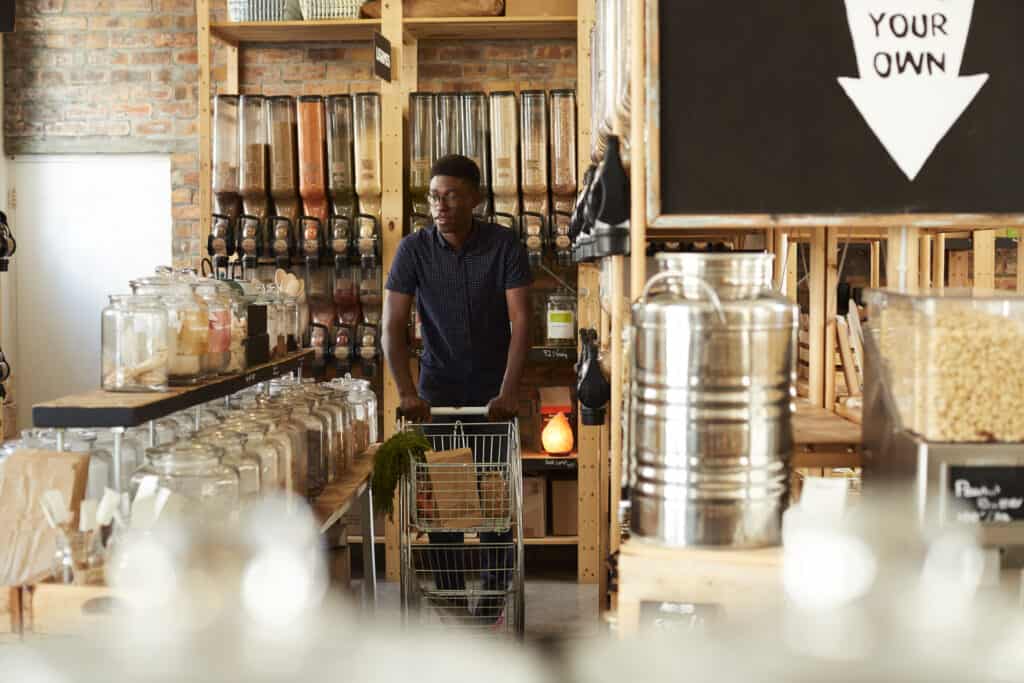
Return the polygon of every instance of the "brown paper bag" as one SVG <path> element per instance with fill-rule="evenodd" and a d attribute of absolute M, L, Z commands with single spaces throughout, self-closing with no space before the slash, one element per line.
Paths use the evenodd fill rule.
<path fill-rule="evenodd" d="M 433 521 L 438 526 L 449 529 L 463 529 L 481 527 L 483 522 L 477 485 L 477 471 L 470 448 L 438 452 L 428 451 L 425 456 L 430 476 L 430 488 L 433 506 Z"/>
<path fill-rule="evenodd" d="M 72 529 L 78 528 L 78 511 L 86 489 L 89 455 L 79 453 L 66 453 L 32 450 L 18 451 L 6 459 L 0 471 L 0 586 L 16 586 L 35 580 L 53 570 L 56 549 L 57 531 L 50 528 L 40 506 L 41 494 L 50 489 L 59 490 L 70 508 Z"/>
<path fill-rule="evenodd" d="M 403 15 L 408 18 L 431 17 L 460 17 L 483 16 L 501 16 L 504 11 L 504 0 L 403 0 Z M 362 17 L 371 18 L 381 18 L 381 0 L 373 0 L 362 4 L 360 12 Z"/>

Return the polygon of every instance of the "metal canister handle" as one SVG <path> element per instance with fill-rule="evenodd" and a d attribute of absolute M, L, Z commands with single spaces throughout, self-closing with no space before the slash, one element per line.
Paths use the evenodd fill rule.
<path fill-rule="evenodd" d="M 678 271 L 669 270 L 660 272 L 654 275 L 645 285 L 639 300 L 642 303 L 646 303 L 649 294 L 652 287 L 656 284 L 672 278 L 680 278 L 691 281 L 699 285 L 708 296 L 718 315 L 720 323 L 725 324 L 726 320 L 724 310 L 722 306 L 720 298 L 714 288 L 703 279 L 695 276 Z"/>

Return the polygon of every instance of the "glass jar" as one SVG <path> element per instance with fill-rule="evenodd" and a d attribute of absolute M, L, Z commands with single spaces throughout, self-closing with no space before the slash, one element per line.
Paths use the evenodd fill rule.
<path fill-rule="evenodd" d="M 127 429 L 122 436 L 120 445 L 122 486 L 119 490 L 126 491 L 132 475 L 137 468 L 145 464 L 145 441 L 141 440 L 139 435 Z M 76 441 L 81 440 L 91 441 L 90 451 L 110 454 L 111 459 L 114 450 L 113 433 L 109 430 L 101 430 L 95 431 L 74 429 L 69 431 L 72 444 Z M 113 488 L 113 473 L 111 472 L 108 485 Z M 74 451 L 76 447 L 72 446 L 70 450 Z"/>
<path fill-rule="evenodd" d="M 147 464 L 137 470 L 132 477 L 130 495 L 134 498 L 142 482 L 151 477 L 155 477 L 157 488 L 165 488 L 186 499 L 187 504 L 180 506 L 180 513 L 200 524 L 215 524 L 234 520 L 239 508 L 240 490 L 238 471 L 222 463 L 223 450 L 209 444 L 187 443 L 180 442 L 171 446 L 147 449 Z"/>
<path fill-rule="evenodd" d="M 577 299 L 568 293 L 560 290 L 548 296 L 546 306 L 546 346 L 558 346 L 571 347 L 576 345 L 576 315 Z"/>
<path fill-rule="evenodd" d="M 290 409 L 290 419 L 303 427 L 306 438 L 306 447 L 305 490 L 300 493 L 310 499 L 320 494 L 325 484 L 327 443 L 329 435 L 329 425 L 319 416 L 312 413 L 310 403 L 300 390 L 287 390 L 273 399 L 271 405 L 281 405 Z"/>
<path fill-rule="evenodd" d="M 206 303 L 191 294 L 191 289 L 184 292 L 174 289 L 160 300 L 167 310 L 168 320 L 168 377 L 170 385 L 186 385 L 198 383 L 204 375 L 203 358 L 209 350 L 209 313 Z"/>
<path fill-rule="evenodd" d="M 237 288 L 230 283 L 226 283 L 226 289 L 231 301 L 231 326 L 228 369 L 229 373 L 241 373 L 247 369 L 246 346 L 246 340 L 248 336 L 248 309 L 249 301 L 255 299 L 246 296 L 241 288 Z"/>
<path fill-rule="evenodd" d="M 287 318 L 287 312 L 284 300 L 276 286 L 268 284 L 262 298 L 257 302 L 267 307 L 267 331 L 270 339 L 271 359 L 277 359 L 287 354 L 289 329 Z"/>
<path fill-rule="evenodd" d="M 194 291 L 207 305 L 209 331 L 207 349 L 201 360 L 201 366 L 205 375 L 212 376 L 227 374 L 231 358 L 232 301 L 228 293 L 224 291 L 225 285 L 214 280 L 204 280 L 194 284 Z"/>
<path fill-rule="evenodd" d="M 110 296 L 110 304 L 102 311 L 102 362 L 101 385 L 104 390 L 118 392 L 140 392 L 166 391 L 168 383 L 168 318 L 167 311 L 156 297 L 123 296 Z"/>
<path fill-rule="evenodd" d="M 300 496 L 305 496 L 308 488 L 307 481 L 308 458 L 307 437 L 305 427 L 300 421 L 291 419 L 291 408 L 283 405 L 268 405 L 246 410 L 242 414 L 248 419 L 267 424 L 270 428 L 266 438 L 281 450 L 282 459 L 279 465 L 281 482 L 285 490 Z"/>
<path fill-rule="evenodd" d="M 266 436 L 271 427 L 269 423 L 238 416 L 233 412 L 221 425 L 222 429 L 229 431 L 239 432 L 245 435 L 245 450 L 246 454 L 258 460 L 260 464 L 260 483 L 261 493 L 266 493 L 283 489 L 284 485 L 281 474 L 282 456 L 282 448 Z"/>
<path fill-rule="evenodd" d="M 191 443 L 212 445 L 223 450 L 222 464 L 236 468 L 239 478 L 239 494 L 242 502 L 247 503 L 258 497 L 261 491 L 261 464 L 258 458 L 246 452 L 246 437 L 242 432 L 224 430 L 221 425 L 211 428 L 205 429 L 196 434 Z"/>
<path fill-rule="evenodd" d="M 317 398 L 319 407 L 331 413 L 332 417 L 332 458 L 329 464 L 330 476 L 330 481 L 335 481 L 346 472 L 350 464 L 346 448 L 346 433 L 350 430 L 348 408 L 343 398 L 322 384 L 318 384 L 308 388 L 307 392 Z"/>
<path fill-rule="evenodd" d="M 378 441 L 378 402 L 375 394 L 370 387 L 370 381 L 362 379 L 352 379 L 351 388 L 346 397 L 349 406 L 357 454 L 365 452 L 369 445 Z"/>

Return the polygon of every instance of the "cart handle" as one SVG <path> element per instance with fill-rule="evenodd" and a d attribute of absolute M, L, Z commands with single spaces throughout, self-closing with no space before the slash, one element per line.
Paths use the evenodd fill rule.
<path fill-rule="evenodd" d="M 479 407 L 431 407 L 431 416 L 459 417 L 472 416 L 487 416 L 487 406 Z"/>

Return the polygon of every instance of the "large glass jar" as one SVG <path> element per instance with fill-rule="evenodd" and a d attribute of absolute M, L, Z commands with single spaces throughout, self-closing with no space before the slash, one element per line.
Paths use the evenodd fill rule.
<path fill-rule="evenodd" d="M 220 428 L 224 430 L 238 432 L 245 435 L 245 450 L 246 454 L 258 460 L 260 464 L 260 485 L 262 494 L 285 488 L 281 475 L 282 454 L 283 448 L 266 437 L 271 425 L 267 422 L 261 422 L 241 416 L 234 412 L 221 423 Z"/>
<path fill-rule="evenodd" d="M 282 295 L 283 314 L 283 318 L 285 326 L 287 347 L 289 351 L 296 350 L 302 346 L 304 325 L 303 327 L 303 309 L 307 311 L 306 315 L 308 316 L 308 308 L 304 307 L 298 298 L 293 296 Z"/>
<path fill-rule="evenodd" d="M 240 373 L 247 369 L 246 348 L 246 340 L 248 336 L 248 306 L 250 301 L 254 301 L 254 297 L 247 297 L 239 286 L 238 288 L 233 281 L 226 286 L 231 302 L 231 315 L 230 356 L 228 368 L 228 373 Z"/>
<path fill-rule="evenodd" d="M 309 498 L 319 495 L 325 485 L 327 456 L 328 450 L 329 426 L 323 418 L 312 413 L 309 399 L 299 390 L 287 390 L 273 400 L 272 405 L 282 405 L 291 409 L 290 417 L 292 421 L 297 422 L 304 428 L 306 436 L 306 452 L 307 458 L 305 476 L 306 487 L 302 494 Z"/>
<path fill-rule="evenodd" d="M 350 464 L 347 459 L 346 442 L 346 433 L 350 428 L 349 422 L 348 407 L 343 398 L 325 386 L 317 384 L 306 389 L 309 394 L 317 398 L 318 407 L 331 413 L 332 419 L 332 457 L 329 465 L 330 481 L 334 481 L 345 473 Z"/>
<path fill-rule="evenodd" d="M 276 286 L 269 284 L 258 303 L 267 306 L 267 330 L 270 340 L 271 358 L 277 359 L 287 354 L 289 328 L 286 308 L 283 300 Z"/>
<path fill-rule="evenodd" d="M 378 402 L 375 394 L 370 387 L 370 381 L 361 379 L 353 379 L 350 390 L 346 396 L 350 409 L 357 454 L 363 454 L 370 444 L 378 442 Z"/>
<path fill-rule="evenodd" d="M 282 458 L 279 464 L 281 481 L 284 489 L 301 496 L 305 496 L 307 489 L 307 473 L 308 463 L 306 430 L 301 422 L 291 419 L 291 410 L 288 406 L 278 405 L 267 405 L 262 407 L 246 409 L 242 414 L 245 418 L 266 424 L 270 427 L 266 438 L 281 450 Z"/>
<path fill-rule="evenodd" d="M 141 484 L 149 477 L 154 477 L 157 488 L 165 488 L 186 499 L 185 504 L 178 507 L 181 513 L 200 524 L 216 524 L 233 520 L 239 508 L 240 493 L 238 472 L 233 468 L 222 463 L 223 451 L 215 446 L 193 443 L 180 443 L 167 447 L 151 448 L 146 451 L 148 463 L 137 470 L 131 479 L 131 497 L 135 497 Z"/>
<path fill-rule="evenodd" d="M 212 280 L 195 282 L 195 292 L 206 304 L 208 312 L 209 330 L 207 352 L 203 355 L 201 367 L 207 376 L 227 374 L 231 359 L 232 301 L 229 294 L 225 289 L 226 285 Z"/>
<path fill-rule="evenodd" d="M 261 489 L 261 463 L 258 458 L 246 452 L 246 435 L 237 431 L 228 431 L 219 426 L 203 430 L 196 434 L 193 443 L 212 445 L 223 450 L 222 464 L 236 468 L 239 476 L 239 493 L 243 503 L 250 501 L 260 495 Z"/>
<path fill-rule="evenodd" d="M 193 295 L 189 288 L 182 291 L 173 291 L 161 299 L 168 312 L 168 352 L 169 356 L 168 371 L 169 382 L 173 385 L 186 385 L 198 383 L 205 373 L 203 359 L 209 350 L 209 330 L 210 324 L 208 307 L 203 300 Z"/>
<path fill-rule="evenodd" d="M 560 290 L 548 296 L 546 304 L 546 324 L 545 328 L 546 336 L 546 345 L 551 346 L 576 346 L 576 315 L 577 299 L 568 293 Z"/>
<path fill-rule="evenodd" d="M 102 311 L 102 362 L 101 385 L 104 390 L 117 392 L 152 391 L 165 391 L 168 384 L 168 319 L 167 310 L 156 297 L 124 296 L 110 296 L 110 304 Z"/>
<path fill-rule="evenodd" d="M 122 487 L 118 490 L 127 491 L 131 476 L 137 468 L 145 464 L 145 441 L 141 440 L 139 435 L 128 430 L 122 435 L 120 447 Z M 72 445 L 70 450 L 75 451 L 74 442 L 79 441 L 92 441 L 92 445 L 89 450 L 110 454 L 114 452 L 113 433 L 109 430 L 100 430 L 94 431 L 73 429 L 68 432 L 71 436 L 70 440 Z M 113 474 L 111 473 L 109 486 L 113 487 Z"/>

